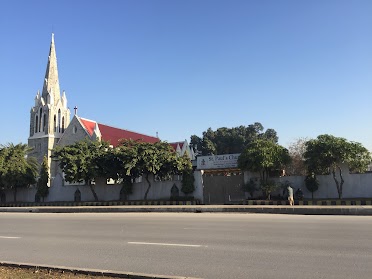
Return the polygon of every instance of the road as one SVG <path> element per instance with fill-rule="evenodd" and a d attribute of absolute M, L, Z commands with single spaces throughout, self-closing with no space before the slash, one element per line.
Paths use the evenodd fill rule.
<path fill-rule="evenodd" d="M 67 214 L 0 213 L 0 261 L 6 261 L 100 269 L 106 269 L 132 272 L 196 277 L 203 278 L 328 278 L 371 278 L 372 270 L 372 216 L 315 216 L 252 214 L 228 214 L 206 213 L 201 214 L 183 213 L 89 213 Z"/>

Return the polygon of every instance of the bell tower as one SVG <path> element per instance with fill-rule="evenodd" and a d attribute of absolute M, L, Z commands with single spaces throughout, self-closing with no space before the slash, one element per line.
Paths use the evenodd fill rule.
<path fill-rule="evenodd" d="M 34 105 L 31 109 L 30 114 L 30 129 L 28 141 L 28 145 L 33 148 L 33 150 L 30 155 L 36 157 L 39 164 L 41 164 L 44 156 L 47 156 L 49 164 L 50 177 L 53 177 L 53 171 L 51 165 L 51 156 L 52 150 L 62 136 L 66 128 L 70 122 L 70 111 L 67 106 L 67 98 L 64 91 L 61 96 L 59 81 L 55 46 L 54 39 L 54 34 L 52 34 L 51 42 L 45 76 L 43 83 L 42 92 L 38 91 L 34 100 Z"/>

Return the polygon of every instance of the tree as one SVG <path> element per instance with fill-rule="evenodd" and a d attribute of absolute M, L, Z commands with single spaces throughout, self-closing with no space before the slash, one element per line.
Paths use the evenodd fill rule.
<path fill-rule="evenodd" d="M 19 144 L 15 145 L 11 143 L 5 146 L 0 146 L 0 183 L 2 188 L 9 189 L 13 189 L 14 193 L 14 202 L 18 201 L 17 200 L 17 192 L 19 188 L 28 187 L 36 182 L 36 178 L 38 171 L 38 165 L 35 157 L 27 156 L 32 149 L 26 144 Z"/>
<path fill-rule="evenodd" d="M 271 198 L 271 193 L 276 190 L 281 186 L 279 185 L 272 180 L 269 180 L 265 183 L 261 183 L 260 186 L 261 189 L 267 199 L 270 200 Z"/>
<path fill-rule="evenodd" d="M 152 186 L 149 175 L 157 176 L 161 179 L 166 179 L 170 176 L 176 174 L 180 174 L 191 169 L 191 163 L 187 156 L 179 157 L 171 146 L 166 142 L 159 141 L 155 143 L 151 143 L 129 140 L 123 140 L 118 148 L 117 154 L 118 166 L 117 173 L 120 178 L 129 177 L 133 180 L 138 177 L 143 176 L 148 184 L 148 186 L 144 195 L 144 199 L 145 201 Z"/>
<path fill-rule="evenodd" d="M 342 165 L 347 164 L 350 170 L 357 172 L 365 172 L 369 163 L 371 162 L 371 156 L 368 150 L 359 143 L 355 142 L 350 142 L 343 138 L 325 134 L 319 136 L 315 139 L 306 142 L 306 151 L 304 155 L 309 172 L 313 172 L 316 174 L 322 174 L 331 173 L 335 182 L 339 199 L 342 199 L 342 193 L 344 181 L 342 170 Z"/>
<path fill-rule="evenodd" d="M 297 175 L 302 176 L 307 175 L 307 168 L 305 164 L 304 154 L 306 150 L 306 142 L 310 139 L 304 138 L 299 138 L 290 144 L 288 148 L 290 157 L 291 157 L 291 163 L 287 166 L 286 171 L 287 174 L 292 175 Z"/>
<path fill-rule="evenodd" d="M 314 199 L 314 192 L 318 190 L 319 186 L 319 182 L 316 177 L 315 173 L 311 173 L 306 176 L 305 181 L 306 188 L 312 193 L 312 199 Z"/>
<path fill-rule="evenodd" d="M 254 179 L 251 178 L 249 181 L 249 182 L 243 184 L 242 187 L 243 192 L 246 192 L 250 194 L 251 198 L 253 198 L 254 193 L 257 189 L 256 183 L 255 183 Z"/>
<path fill-rule="evenodd" d="M 65 176 L 65 180 L 68 182 L 76 182 L 74 183 L 85 182 L 89 186 L 96 202 L 99 200 L 92 183 L 95 178 L 102 177 L 108 178 L 107 177 L 106 169 L 102 167 L 102 160 L 106 155 L 109 149 L 109 143 L 102 141 L 92 141 L 85 139 L 70 145 L 62 147 L 57 147 L 54 151 L 53 157 L 59 160 L 59 164 Z"/>
<path fill-rule="evenodd" d="M 192 168 L 190 168 L 184 170 L 182 176 L 182 184 L 181 191 L 186 195 L 190 194 L 195 191 L 195 187 L 194 182 L 195 180 Z"/>
<path fill-rule="evenodd" d="M 161 179 L 166 179 L 171 175 L 178 174 L 182 174 L 183 171 L 191 166 L 191 162 L 187 159 L 187 162 L 184 157 L 179 157 L 176 153 L 168 143 L 159 141 L 153 144 L 147 143 L 141 143 L 138 154 L 139 156 L 139 165 L 143 173 L 148 184 L 148 187 L 146 191 L 144 196 L 144 200 L 147 200 L 147 196 L 151 187 L 151 183 L 149 179 L 149 174 L 156 175 Z"/>
<path fill-rule="evenodd" d="M 191 136 L 190 144 L 192 145 L 196 152 L 196 154 L 209 155 L 240 153 L 244 150 L 249 143 L 257 139 L 268 139 L 277 142 L 278 138 L 275 130 L 268 128 L 265 132 L 261 123 L 256 122 L 256 123 L 246 126 L 240 126 L 232 128 L 221 127 L 214 131 L 209 127 L 203 134 L 202 138 L 195 135 Z"/>
<path fill-rule="evenodd" d="M 40 175 L 38 180 L 37 183 L 37 195 L 42 198 L 43 203 L 45 198 L 49 193 L 48 181 L 49 183 L 49 175 L 48 160 L 46 156 L 44 156 L 40 171 Z"/>
<path fill-rule="evenodd" d="M 276 189 L 275 183 L 269 181 L 270 174 L 274 171 L 282 169 L 284 166 L 290 162 L 290 157 L 287 149 L 279 145 L 273 141 L 268 139 L 257 139 L 250 143 L 249 143 L 247 147 L 239 157 L 238 160 L 238 165 L 240 169 L 259 173 L 260 177 L 260 186 L 264 193 L 270 198 L 270 193 Z"/>
<path fill-rule="evenodd" d="M 112 159 L 109 158 L 110 164 L 106 164 L 110 168 L 112 172 L 110 176 L 117 179 L 117 180 L 122 181 L 121 197 L 126 200 L 128 195 L 132 194 L 133 188 L 133 181 L 142 175 L 142 171 L 137 163 L 139 158 L 138 153 L 138 147 L 141 143 L 139 141 L 129 140 L 123 140 L 118 147 L 111 151 Z"/>

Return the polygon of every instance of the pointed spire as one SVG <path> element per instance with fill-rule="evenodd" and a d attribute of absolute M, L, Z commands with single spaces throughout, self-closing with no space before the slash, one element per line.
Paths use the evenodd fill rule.
<path fill-rule="evenodd" d="M 54 40 L 54 35 L 52 32 L 52 36 L 50 48 L 48 60 L 45 76 L 42 93 L 42 96 L 46 101 L 47 99 L 48 94 L 51 94 L 52 99 L 51 97 L 50 99 L 54 100 L 55 104 L 60 98 L 60 91 L 58 74 L 57 61 Z"/>

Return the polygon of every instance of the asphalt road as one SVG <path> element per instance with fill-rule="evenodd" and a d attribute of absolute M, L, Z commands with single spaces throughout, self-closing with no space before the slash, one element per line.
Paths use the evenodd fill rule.
<path fill-rule="evenodd" d="M 64 214 L 0 213 L 0 261 L 24 262 L 38 264 L 117 270 L 131 272 L 212 278 L 338 278 L 372 278 L 372 216 L 312 216 L 251 214 L 136 213 Z"/>

